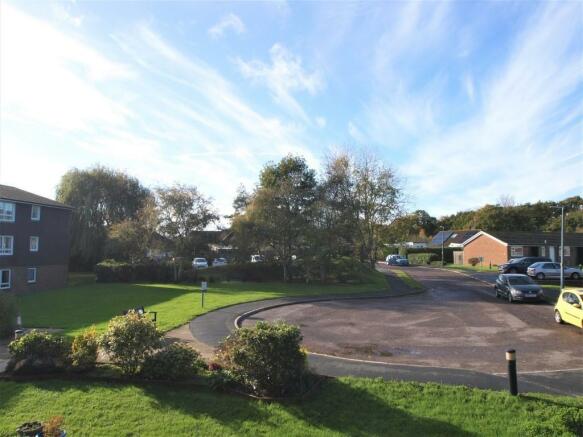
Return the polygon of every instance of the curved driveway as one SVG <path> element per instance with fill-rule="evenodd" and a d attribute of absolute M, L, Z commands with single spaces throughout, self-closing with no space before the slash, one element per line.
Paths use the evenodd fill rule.
<path fill-rule="evenodd" d="M 305 344 L 310 352 L 310 365 L 320 373 L 336 376 L 345 375 L 380 376 L 387 378 L 454 383 L 499 389 L 506 388 L 504 352 L 509 347 L 517 349 L 521 389 L 583 395 L 583 331 L 575 327 L 555 325 L 552 318 L 552 307 L 547 304 L 508 304 L 494 298 L 492 288 L 465 275 L 431 268 L 408 268 L 408 272 L 426 287 L 427 292 L 417 296 L 408 296 L 389 299 L 364 299 L 309 302 L 273 308 L 251 315 L 242 323 L 251 324 L 258 320 L 284 320 L 301 326 Z M 283 302 L 265 301 L 239 305 L 210 313 L 192 321 L 191 330 L 197 339 L 213 346 L 234 328 L 233 322 L 238 315 L 269 304 Z"/>

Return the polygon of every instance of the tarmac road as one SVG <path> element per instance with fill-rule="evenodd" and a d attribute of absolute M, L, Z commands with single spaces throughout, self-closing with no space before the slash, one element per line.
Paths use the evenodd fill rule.
<path fill-rule="evenodd" d="M 309 365 L 319 373 L 332 376 L 380 376 L 387 379 L 446 382 L 486 388 L 503 389 L 507 386 L 505 375 L 506 367 L 504 352 L 510 348 L 517 349 L 519 388 L 523 391 L 537 391 L 575 395 L 583 395 L 583 330 L 572 326 L 555 324 L 551 304 L 511 304 L 495 298 L 492 285 L 483 283 L 469 276 L 433 268 L 411 267 L 406 271 L 427 289 L 424 294 L 391 298 L 326 301 L 299 303 L 296 298 L 287 305 L 261 311 L 243 320 L 245 326 L 260 320 L 284 320 L 301 326 L 305 344 L 310 352 Z M 263 301 L 216 311 L 200 317 L 191 322 L 191 331 L 212 340 L 228 334 L 236 317 L 252 308 L 262 308 L 278 301 Z M 204 326 L 208 331 L 201 335 Z"/>

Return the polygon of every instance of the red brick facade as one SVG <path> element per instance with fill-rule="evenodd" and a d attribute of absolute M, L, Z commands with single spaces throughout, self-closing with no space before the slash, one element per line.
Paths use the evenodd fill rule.
<path fill-rule="evenodd" d="M 63 287 L 67 284 L 68 270 L 68 265 L 44 265 L 36 267 L 36 281 L 30 284 L 27 279 L 27 267 L 15 267 L 11 268 L 11 290 L 17 292 L 23 292 L 44 290 Z"/>
<path fill-rule="evenodd" d="M 469 259 L 483 257 L 482 264 L 485 265 L 499 265 L 508 261 L 509 256 L 508 251 L 509 249 L 507 245 L 487 235 L 481 235 L 464 246 L 464 254 L 463 256 L 464 264 L 469 264 Z"/>

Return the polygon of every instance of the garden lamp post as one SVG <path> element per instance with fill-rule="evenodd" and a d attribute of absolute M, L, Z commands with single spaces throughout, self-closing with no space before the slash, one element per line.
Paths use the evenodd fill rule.
<path fill-rule="evenodd" d="M 564 206 L 554 206 L 553 208 L 561 210 L 561 226 L 560 247 L 560 290 L 562 291 L 564 287 Z"/>
<path fill-rule="evenodd" d="M 441 262 L 441 266 L 444 267 L 444 226 L 441 226 Z"/>

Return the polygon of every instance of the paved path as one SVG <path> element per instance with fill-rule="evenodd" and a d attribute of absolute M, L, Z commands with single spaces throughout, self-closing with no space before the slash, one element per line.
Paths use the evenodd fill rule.
<path fill-rule="evenodd" d="M 503 366 L 489 371 L 479 371 L 433 365 L 410 365 L 392 362 L 381 362 L 378 356 L 370 360 L 356 353 L 347 358 L 312 352 L 309 356 L 309 365 L 318 373 L 331 376 L 341 376 L 350 375 L 425 382 L 430 381 L 452 384 L 461 384 L 483 388 L 505 389 L 507 384 Z M 305 299 L 297 298 L 288 298 L 242 304 L 217 310 L 198 317 L 189 324 L 189 330 L 198 343 L 211 350 L 227 335 L 234 329 L 236 319 L 242 314 L 252 311 L 247 317 L 255 320 L 263 318 L 271 311 L 286 311 L 302 305 L 296 305 Z M 451 284 L 458 284 L 464 290 L 458 290 L 459 294 L 453 301 L 459 304 L 465 301 L 470 305 L 487 307 L 487 301 L 497 306 L 502 304 L 492 296 L 491 287 L 465 276 L 452 272 L 445 272 L 435 275 L 435 269 L 409 269 L 408 272 L 432 293 L 442 294 L 453 293 Z M 556 393 L 574 395 L 583 395 L 583 372 L 579 370 L 571 370 L 563 368 L 560 372 L 544 371 L 522 372 L 519 376 L 519 390 L 525 391 Z M 389 299 L 372 296 L 364 300 L 362 296 L 354 296 L 355 300 L 343 301 L 337 298 L 325 297 L 308 299 L 305 305 L 326 308 L 341 306 L 400 306 L 399 301 L 416 299 L 422 301 L 429 296 L 424 294 L 417 297 L 394 297 Z M 511 305 L 503 308 L 502 314 L 511 313 L 505 317 L 516 323 L 525 323 L 524 330 L 531 323 L 540 323 L 549 307 L 545 305 Z M 426 329 L 426 336 L 431 336 L 431 322 Z M 582 337 L 577 330 L 574 334 L 581 341 Z M 267 306 L 277 306 L 273 309 L 261 309 Z M 562 327 L 547 327 L 544 320 L 544 328 L 553 329 Z M 519 361 L 519 372 L 525 367 Z M 496 317 L 496 312 L 491 312 L 490 317 Z M 469 319 L 474 315 L 468 314 Z"/>

